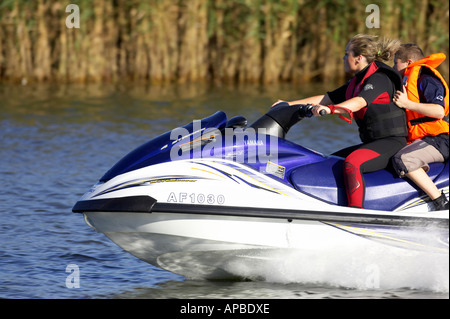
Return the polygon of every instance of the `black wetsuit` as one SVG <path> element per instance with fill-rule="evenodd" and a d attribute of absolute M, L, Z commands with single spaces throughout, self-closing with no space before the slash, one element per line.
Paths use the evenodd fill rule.
<path fill-rule="evenodd" d="M 401 85 L 401 78 L 395 70 L 383 65 L 383 68 L 389 68 L 393 75 L 389 75 L 383 72 L 377 72 L 367 75 L 368 68 L 361 71 L 349 82 L 328 94 L 333 103 L 337 104 L 345 101 L 354 96 L 362 97 L 367 102 L 367 106 L 354 114 L 359 127 L 362 144 L 350 147 L 337 152 L 333 155 L 345 157 L 344 168 L 344 173 L 347 196 L 349 206 L 364 208 L 365 187 L 363 174 L 386 168 L 390 161 L 391 157 L 406 145 L 407 130 L 406 125 L 406 115 L 402 124 L 402 118 L 398 116 L 400 108 L 392 107 L 392 98 Z M 367 128 L 375 121 L 369 121 L 368 114 L 379 121 L 373 127 Z M 355 93 L 355 82 L 361 84 L 359 88 Z M 387 129 L 378 128 L 380 124 L 387 125 Z M 396 73 L 400 80 L 399 84 L 395 77 Z M 390 109 L 386 108 L 386 104 L 390 104 Z M 390 118 L 390 114 L 395 113 L 394 117 Z M 378 112 L 375 116 L 373 111 Z"/>

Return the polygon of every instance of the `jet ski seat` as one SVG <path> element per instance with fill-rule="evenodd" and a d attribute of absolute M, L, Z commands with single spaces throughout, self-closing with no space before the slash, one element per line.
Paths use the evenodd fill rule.
<path fill-rule="evenodd" d="M 294 187 L 299 191 L 308 195 L 336 205 L 347 206 L 347 197 L 345 191 L 343 176 L 343 158 L 333 156 L 324 161 L 303 166 L 292 171 L 290 179 Z M 414 198 L 423 193 L 420 189 L 407 179 L 399 178 L 392 168 L 364 174 L 366 187 L 365 206 L 366 209 L 393 211 L 402 204 Z M 445 163 L 431 163 L 428 174 L 436 183 L 436 179 L 443 182 L 448 181 L 448 161 Z M 446 167 L 447 176 L 439 176 L 445 174 L 444 169 Z"/>

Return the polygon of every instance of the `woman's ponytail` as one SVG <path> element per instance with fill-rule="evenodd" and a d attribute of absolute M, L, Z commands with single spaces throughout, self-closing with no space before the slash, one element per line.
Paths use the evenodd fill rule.
<path fill-rule="evenodd" d="M 399 39 L 393 39 L 385 38 L 380 41 L 377 40 L 378 37 L 376 36 L 364 34 L 358 34 L 353 37 L 350 41 L 351 46 L 355 56 L 361 55 L 364 56 L 369 64 L 375 60 L 380 61 L 388 61 L 394 58 L 394 55 L 400 47 L 401 43 Z"/>

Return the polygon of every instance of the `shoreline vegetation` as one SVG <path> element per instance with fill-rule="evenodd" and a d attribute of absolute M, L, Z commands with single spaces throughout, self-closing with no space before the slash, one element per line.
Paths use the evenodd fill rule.
<path fill-rule="evenodd" d="M 129 0 L 74 0 L 70 1 L 52 0 L 1 0 L 0 5 L 0 83 L 116 83 L 121 82 L 161 84 L 195 82 L 220 83 L 260 83 L 266 85 L 276 83 L 330 83 L 345 79 L 342 62 L 345 46 L 352 35 L 359 33 L 366 33 L 399 39 L 403 42 L 417 42 L 427 55 L 438 52 L 449 54 L 449 3 L 445 0 L 381 0 L 375 1 L 347 0 L 154 0 L 147 1 Z M 71 3 L 79 7 L 80 28 L 68 28 L 65 21 L 70 14 L 65 8 Z M 371 13 L 365 10 L 372 3 L 379 7 L 380 28 L 367 28 L 366 19 Z M 448 58 L 439 69 L 447 80 L 449 75 Z"/>

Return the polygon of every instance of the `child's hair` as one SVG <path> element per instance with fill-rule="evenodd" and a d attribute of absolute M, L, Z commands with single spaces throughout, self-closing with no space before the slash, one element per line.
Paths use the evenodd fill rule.
<path fill-rule="evenodd" d="M 401 45 L 399 49 L 395 54 L 395 57 L 403 62 L 406 62 L 409 58 L 413 61 L 417 61 L 423 59 L 425 56 L 422 50 L 417 44 L 413 43 L 406 43 Z"/>
<path fill-rule="evenodd" d="M 365 34 L 357 34 L 350 40 L 351 48 L 355 56 L 361 55 L 365 57 L 368 63 L 372 63 L 374 60 L 381 61 L 388 61 L 393 59 L 394 55 L 400 47 L 401 42 L 397 39 L 393 39 L 385 38 L 379 42 L 377 39 L 379 37 Z"/>

